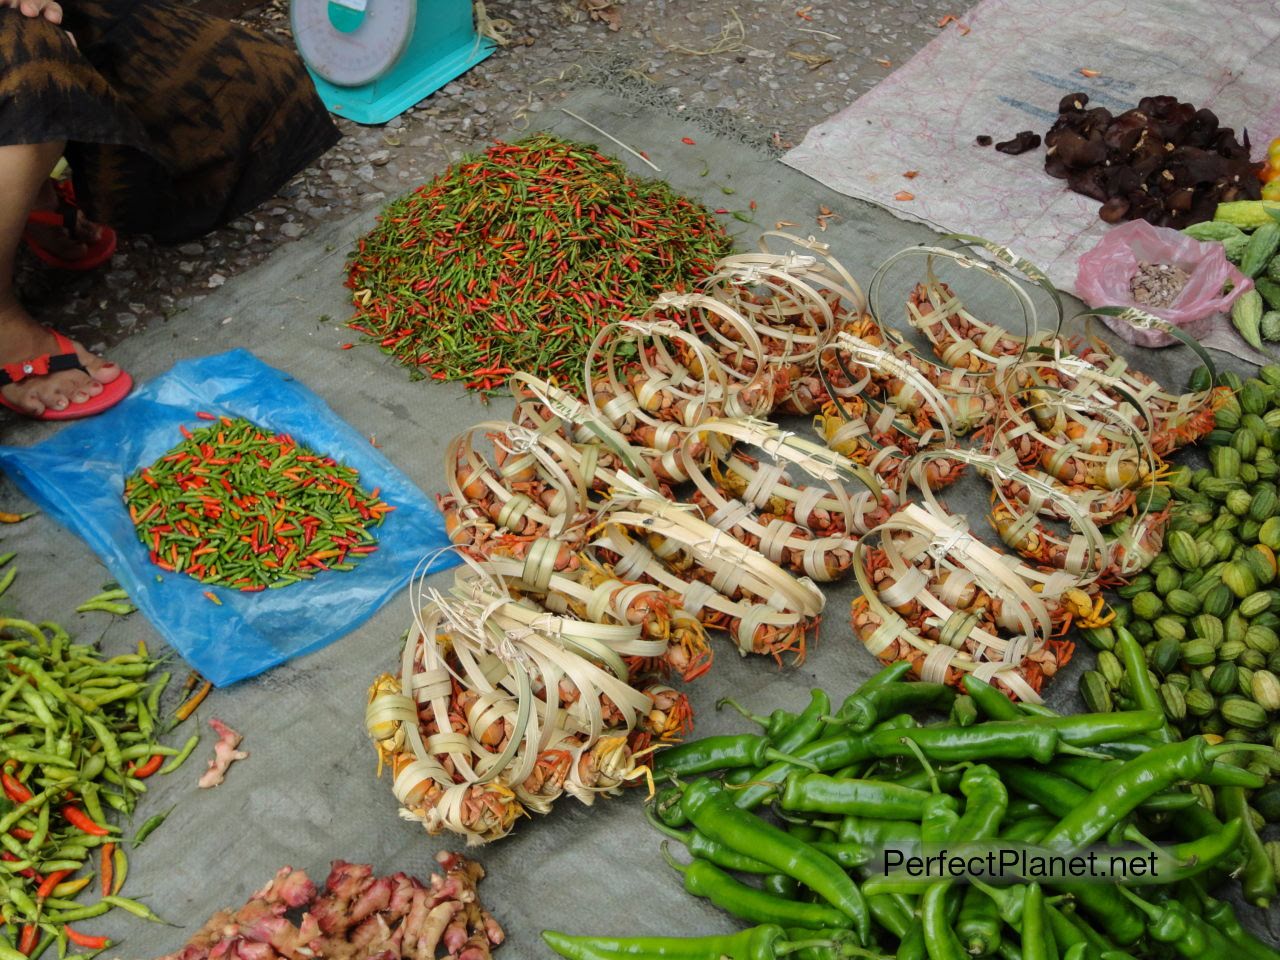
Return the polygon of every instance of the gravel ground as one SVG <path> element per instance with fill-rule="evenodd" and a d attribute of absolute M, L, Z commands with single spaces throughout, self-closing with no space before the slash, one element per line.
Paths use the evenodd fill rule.
<path fill-rule="evenodd" d="M 558 102 L 574 87 L 593 84 L 668 110 L 739 138 L 749 148 L 779 153 L 799 141 L 810 126 L 853 101 L 940 32 L 939 19 L 965 10 L 944 0 L 858 0 L 809 4 L 798 0 L 489 0 L 486 13 L 506 42 L 490 58 L 383 127 L 364 127 L 339 119 L 345 139 L 257 210 L 196 242 L 173 247 L 159 246 L 144 237 L 123 238 L 110 269 L 83 276 L 54 273 L 26 262 L 20 265 L 19 288 L 32 313 L 101 351 L 127 335 L 156 325 L 204 298 L 232 276 L 326 222 L 381 204 L 437 174 L 446 164 L 504 134 L 527 127 L 530 115 Z M 288 4 L 279 0 L 247 9 L 246 0 L 192 0 L 193 5 L 246 23 L 288 40 Z M 607 130 L 607 118 L 590 118 Z"/>

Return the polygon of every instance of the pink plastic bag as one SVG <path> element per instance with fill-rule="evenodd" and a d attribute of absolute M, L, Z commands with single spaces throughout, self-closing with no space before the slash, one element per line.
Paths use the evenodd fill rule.
<path fill-rule="evenodd" d="M 1133 220 L 1109 230 L 1099 242 L 1079 259 L 1076 292 L 1090 306 L 1136 307 L 1170 322 L 1198 339 L 1207 335 L 1217 314 L 1226 312 L 1236 297 L 1253 286 L 1253 282 L 1227 261 L 1222 244 L 1196 240 L 1174 229 L 1154 226 L 1142 220 Z M 1190 278 L 1170 307 L 1158 308 L 1135 304 L 1129 285 L 1141 262 L 1172 264 L 1186 272 Z M 1128 342 L 1148 347 L 1167 346 L 1178 342 L 1175 338 L 1155 330 L 1139 330 L 1120 319 L 1102 318 L 1111 329 Z M 1230 292 L 1222 292 L 1228 281 L 1232 284 Z"/>

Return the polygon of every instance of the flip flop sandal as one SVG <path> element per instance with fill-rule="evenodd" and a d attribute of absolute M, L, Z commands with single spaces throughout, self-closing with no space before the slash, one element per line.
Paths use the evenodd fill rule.
<path fill-rule="evenodd" d="M 0 366 L 0 387 L 18 383 L 30 377 L 43 376 L 76 369 L 88 372 L 79 359 L 72 342 L 58 331 L 48 330 L 55 338 L 59 352 L 44 354 L 32 359 Z M 40 415 L 34 415 L 16 405 L 0 394 L 0 405 L 31 419 L 54 421 L 76 419 L 95 415 L 115 405 L 129 393 L 133 382 L 129 374 L 122 371 L 116 379 L 103 385 L 103 391 L 81 403 L 72 401 L 63 411 L 47 407 Z"/>
<path fill-rule="evenodd" d="M 55 268 L 76 271 L 86 271 L 99 267 L 108 261 L 117 248 L 117 233 L 110 227 L 102 225 L 97 239 L 88 246 L 83 257 L 71 260 L 60 257 L 41 245 L 29 230 L 24 231 L 23 237 L 28 247 L 37 258 Z M 28 225 L 36 224 L 63 228 L 74 238 L 79 210 L 70 180 L 54 182 L 58 200 L 58 210 L 32 210 L 27 219 Z"/>

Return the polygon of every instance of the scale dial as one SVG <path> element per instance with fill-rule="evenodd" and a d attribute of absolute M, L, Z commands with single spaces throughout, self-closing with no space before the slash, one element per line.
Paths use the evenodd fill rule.
<path fill-rule="evenodd" d="M 413 35 L 418 0 L 291 0 L 291 23 L 296 45 L 304 61 L 320 77 L 337 86 L 354 87 L 368 84 L 389 71 L 405 51 Z"/>

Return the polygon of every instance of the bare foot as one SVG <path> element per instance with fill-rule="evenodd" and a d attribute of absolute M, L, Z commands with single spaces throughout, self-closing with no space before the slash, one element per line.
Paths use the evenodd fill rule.
<path fill-rule="evenodd" d="M 85 402 L 102 391 L 104 386 L 117 378 L 122 373 L 118 366 L 86 351 L 79 343 L 73 343 L 78 357 L 88 372 L 74 369 L 40 376 L 29 376 L 17 383 L 5 385 L 0 390 L 6 400 L 32 416 L 39 416 L 47 409 L 62 411 L 72 404 Z M 60 352 L 52 334 L 37 322 L 11 297 L 7 302 L 0 302 L 0 365 L 18 363 L 49 353 Z"/>
<path fill-rule="evenodd" d="M 28 224 L 26 229 L 37 243 L 44 249 L 64 260 L 74 261 L 84 256 L 89 245 L 96 241 L 101 232 L 101 227 L 88 219 L 78 211 L 74 228 L 69 230 L 63 225 Z M 42 186 L 34 206 L 34 210 L 58 212 L 59 208 L 59 199 L 51 180 L 46 180 Z"/>

